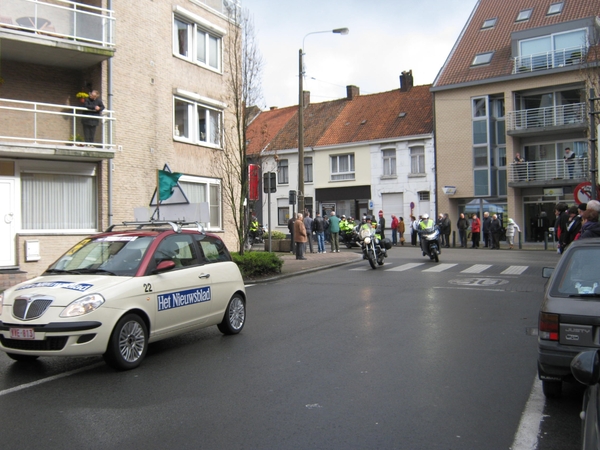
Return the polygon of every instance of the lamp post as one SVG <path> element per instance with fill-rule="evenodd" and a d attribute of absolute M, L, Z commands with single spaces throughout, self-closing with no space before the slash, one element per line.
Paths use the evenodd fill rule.
<path fill-rule="evenodd" d="M 307 36 L 312 34 L 327 33 L 331 33 L 345 35 L 349 33 L 349 28 L 337 28 L 337 29 L 307 33 L 303 38 L 302 47 L 299 51 L 299 91 L 298 114 L 298 197 L 298 212 L 304 213 L 304 175 L 303 171 L 304 167 L 304 106 L 303 83 L 304 74 L 303 65 L 303 56 L 304 42 Z"/>

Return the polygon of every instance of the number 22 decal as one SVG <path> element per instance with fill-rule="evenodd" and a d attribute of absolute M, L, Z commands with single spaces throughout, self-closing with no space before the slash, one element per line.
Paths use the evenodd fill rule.
<path fill-rule="evenodd" d="M 146 283 L 142 286 L 144 286 L 144 292 L 149 293 L 147 292 L 152 292 L 152 285 L 150 283 Z"/>

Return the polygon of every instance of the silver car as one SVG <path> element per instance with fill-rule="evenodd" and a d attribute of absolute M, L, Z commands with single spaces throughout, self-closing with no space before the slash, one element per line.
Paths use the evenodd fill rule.
<path fill-rule="evenodd" d="M 570 365 L 574 357 L 580 352 L 600 347 L 600 270 L 598 262 L 600 261 L 600 239 L 584 239 L 572 243 L 561 258 L 555 270 L 544 268 L 544 276 L 550 276 L 539 315 L 538 356 L 538 373 L 543 385 L 543 391 L 546 397 L 560 397 L 563 381 L 573 381 Z"/>

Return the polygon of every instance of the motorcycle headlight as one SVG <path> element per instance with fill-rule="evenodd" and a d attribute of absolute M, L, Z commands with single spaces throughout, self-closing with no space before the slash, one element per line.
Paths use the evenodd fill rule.
<path fill-rule="evenodd" d="M 60 317 L 64 318 L 81 316 L 89 313 L 99 308 L 105 301 L 101 295 L 97 294 L 92 294 L 80 298 L 74 301 L 70 304 L 60 313 Z"/>
<path fill-rule="evenodd" d="M 365 244 L 369 245 L 371 243 L 371 239 L 370 237 L 366 237 L 364 240 Z"/>

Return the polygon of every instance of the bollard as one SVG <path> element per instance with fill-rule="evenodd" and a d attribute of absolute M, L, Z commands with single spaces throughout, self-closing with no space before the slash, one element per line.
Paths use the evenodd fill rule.
<path fill-rule="evenodd" d="M 547 250 L 548 248 L 548 233 L 546 230 L 544 233 L 544 250 Z"/>
<path fill-rule="evenodd" d="M 453 231 L 452 234 L 452 247 L 455 248 L 456 244 L 455 246 L 456 240 L 456 231 Z"/>
<path fill-rule="evenodd" d="M 522 249 L 522 234 L 519 230 L 518 235 L 518 248 L 521 249 Z"/>

